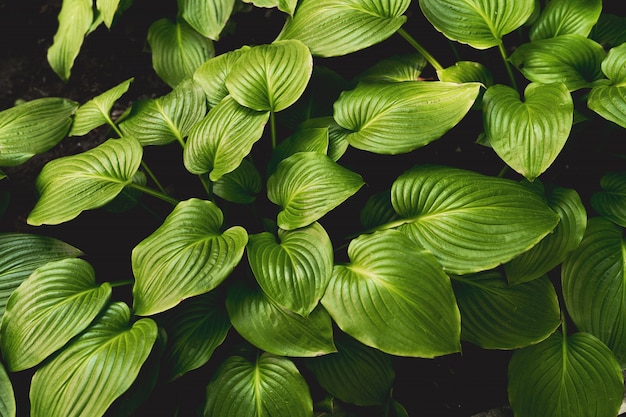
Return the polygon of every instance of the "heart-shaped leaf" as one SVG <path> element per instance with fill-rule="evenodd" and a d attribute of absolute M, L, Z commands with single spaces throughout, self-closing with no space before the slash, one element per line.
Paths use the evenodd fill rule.
<path fill-rule="evenodd" d="M 494 150 L 509 166 L 529 180 L 532 181 L 549 168 L 564 146 L 569 135 L 573 121 L 573 100 L 566 86 L 562 83 L 546 84 L 531 83 L 526 87 L 524 100 L 520 102 L 520 97 L 515 89 L 502 85 L 494 85 L 487 90 L 483 97 L 483 110 L 485 129 L 489 142 Z"/>
<path fill-rule="evenodd" d="M 460 275 L 491 269 L 528 250 L 554 229 L 558 222 L 558 215 L 548 207 L 543 198 L 517 182 L 505 179 L 486 176 L 470 171 L 439 166 L 417 166 L 401 175 L 392 186 L 392 203 L 400 219 L 390 224 L 397 227 L 434 255 L 446 271 Z"/>
<path fill-rule="evenodd" d="M 312 399 L 306 382 L 293 363 L 288 359 L 264 353 L 253 362 L 249 361 L 242 357 L 236 356 L 230 357 L 221 365 L 213 379 L 207 388 L 207 400 L 204 411 L 204 416 L 219 417 L 248 416 L 253 417 L 271 416 L 276 417 L 308 417 L 312 415 L 313 411 Z"/>
<path fill-rule="evenodd" d="M 510 2 L 495 0 L 449 0 L 444 2 L 436 0 L 420 0 L 419 4 L 423 13 L 433 26 L 447 37 L 452 40 L 468 44 L 477 49 L 486 49 L 501 44 L 504 36 L 518 28 L 527 21 L 533 12 L 535 5 L 535 0 L 523 0 Z"/>
<path fill-rule="evenodd" d="M 594 193 L 591 198 L 591 203 L 594 209 L 602 216 L 623 227 L 626 227 L 626 173 L 610 173 L 603 176 L 600 183 L 603 191 Z"/>
<path fill-rule="evenodd" d="M 626 59 L 626 43 L 611 49 L 601 64 L 602 72 L 610 79 L 610 84 L 594 86 L 590 93 L 588 101 L 588 107 L 606 119 L 611 121 L 626 129 L 626 72 L 623 64 Z"/>
<path fill-rule="evenodd" d="M 533 23 L 529 34 L 531 41 L 555 37 L 567 34 L 577 34 L 587 37 L 591 31 L 592 27 L 596 24 L 601 13 L 602 7 L 602 0 L 581 0 L 577 1 L 563 0 L 554 0 L 547 3 L 541 13 L 540 17 Z"/>
<path fill-rule="evenodd" d="M 352 132 L 348 136 L 349 144 L 357 148 L 380 154 L 396 154 L 409 152 L 436 140 L 462 120 L 471 107 L 479 92 L 480 84 L 476 83 L 457 84 L 452 83 L 415 81 L 417 82 L 361 84 L 351 91 L 343 92 L 334 106 L 334 118 L 340 126 Z"/>
<path fill-rule="evenodd" d="M 201 86 L 205 93 L 210 106 L 213 107 L 220 103 L 229 93 L 225 83 L 226 77 L 235 61 L 246 51 L 251 48 L 248 46 L 244 46 L 236 50 L 232 50 L 206 60 L 201 66 L 197 68 L 193 75 L 193 79 Z"/>
<path fill-rule="evenodd" d="M 17 407 L 13 387 L 8 375 L 3 365 L 0 363 L 0 416 L 5 417 L 16 417 Z"/>
<path fill-rule="evenodd" d="M 28 217 L 28 223 L 32 225 L 51 224 L 58 224 L 75 218 L 83 211 L 100 207 L 112 200 L 128 185 L 132 183 L 133 177 L 139 168 L 143 154 L 143 150 L 140 143 L 134 138 L 125 137 L 118 139 L 111 139 L 93 149 L 80 154 L 58 158 L 45 165 L 38 177 L 36 183 L 40 198 Z"/>
<path fill-rule="evenodd" d="M 282 209 L 277 218 L 278 226 L 286 230 L 291 230 L 306 226 L 318 220 L 359 190 L 364 184 L 361 176 L 347 169 L 332 161 L 328 156 L 313 152 L 299 152 L 282 161 L 278 166 L 276 172 L 267 180 L 268 197 L 272 202 L 279 205 Z"/>
<path fill-rule="evenodd" d="M 235 0 L 178 0 L 178 10 L 183 19 L 198 32 L 207 38 L 217 41 L 231 14 L 235 4 Z"/>
<path fill-rule="evenodd" d="M 133 288 L 134 312 L 138 315 L 151 315 L 170 309 L 186 298 L 206 293 L 216 287 L 230 274 L 241 258 L 248 239 L 247 233 L 242 227 L 234 226 L 222 232 L 223 215 L 220 209 L 212 202 L 193 198 L 178 204 L 158 229 L 134 248 L 132 252 L 132 265 L 135 281 Z"/>
<path fill-rule="evenodd" d="M 149 354 L 157 336 L 157 325 L 153 320 L 145 318 L 130 324 L 130 312 L 126 304 L 118 302 L 110 305 L 98 319 L 83 333 L 69 344 L 62 352 L 36 371 L 31 383 L 30 396 L 32 417 L 75 416 L 102 416 L 113 401 L 125 392 L 132 384 Z"/>
<path fill-rule="evenodd" d="M 262 178 L 255 165 L 244 159 L 238 167 L 233 171 L 226 174 L 214 183 L 213 192 L 220 197 L 228 201 L 236 203 L 245 204 L 253 203 L 256 199 L 256 194 L 262 189 Z"/>
<path fill-rule="evenodd" d="M 335 266 L 332 278 L 321 302 L 342 330 L 362 343 L 390 354 L 431 358 L 460 350 L 460 318 L 450 281 L 433 256 L 419 247 L 405 235 L 395 230 L 389 230 L 369 235 L 363 235 L 350 243 L 348 251 L 351 263 Z"/>

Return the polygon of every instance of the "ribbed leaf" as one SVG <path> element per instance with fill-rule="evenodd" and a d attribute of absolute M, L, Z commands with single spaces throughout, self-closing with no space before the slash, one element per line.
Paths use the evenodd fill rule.
<path fill-rule="evenodd" d="M 583 36 L 575 34 L 570 34 L 552 38 L 539 40 L 521 45 L 514 51 L 509 60 L 522 74 L 532 82 L 545 84 L 556 83 L 564 83 L 571 92 L 582 88 L 591 87 L 593 82 L 602 78 L 601 63 L 605 56 L 605 52 L 601 45 Z"/>
<path fill-rule="evenodd" d="M 395 355 L 425 357 L 429 358 L 460 351 L 460 322 L 459 313 L 449 279 L 431 254 L 420 248 L 406 236 L 396 230 L 388 230 L 370 235 L 364 235 L 352 241 L 348 249 L 350 264 L 335 266 L 331 281 L 321 302 L 342 330 L 364 344 Z"/>
<path fill-rule="evenodd" d="M 218 286 L 232 271 L 239 262 L 248 239 L 246 231 L 242 227 L 234 226 L 222 232 L 223 215 L 221 211 L 214 203 L 194 198 L 178 204 L 158 229 L 134 248 L 132 254 L 132 265 L 135 281 L 133 288 L 134 312 L 138 315 L 151 315 L 170 309 L 189 297 L 206 293 Z"/>
<path fill-rule="evenodd" d="M 139 142 L 133 138 L 122 138 L 120 139 L 111 139 L 93 149 L 80 154 L 58 158 L 45 165 L 38 177 L 36 183 L 40 198 L 28 217 L 28 223 L 32 225 L 51 224 L 58 224 L 73 219 L 83 211 L 101 207 L 117 196 L 132 180 L 140 165 L 143 151 Z"/>
<path fill-rule="evenodd" d="M 624 383 L 620 367 L 608 348 L 592 335 L 585 333 L 577 333 L 567 337 L 558 332 L 542 343 L 514 352 L 509 367 L 509 400 L 516 417 L 613 417 L 617 415 L 623 397 Z"/>
<path fill-rule="evenodd" d="M 409 152 L 436 140 L 462 120 L 471 107 L 479 92 L 480 84 L 476 83 L 457 84 L 453 83 L 416 81 L 412 82 L 376 84 L 362 84 L 350 91 L 344 92 L 334 106 L 334 118 L 340 126 L 352 132 L 348 136 L 349 144 L 357 148 L 380 154 L 396 154 Z"/>
<path fill-rule="evenodd" d="M 81 136 L 102 125 L 108 123 L 112 123 L 110 112 L 114 104 L 123 94 L 127 92 L 134 78 L 130 78 L 87 102 L 79 107 L 75 114 L 74 119 L 69 135 L 72 136 Z"/>
<path fill-rule="evenodd" d="M 207 38 L 217 41 L 233 10 L 235 0 L 178 0 L 178 10 L 183 19 L 198 32 Z"/>
<path fill-rule="evenodd" d="M 312 401 L 307 384 L 293 363 L 289 359 L 278 357 L 265 353 L 252 362 L 238 356 L 230 357 L 221 365 L 212 381 L 207 388 L 207 400 L 204 411 L 204 417 L 309 417 L 312 413 Z"/>
<path fill-rule="evenodd" d="M 151 350 L 157 336 L 157 326 L 153 320 L 145 318 L 130 324 L 130 311 L 124 303 L 114 303 L 83 333 L 75 339 L 58 355 L 37 370 L 32 380 L 30 392 L 32 417 L 64 417 L 83 416 L 98 417 L 103 415 L 112 402 L 130 387 Z"/>
<path fill-rule="evenodd" d="M 486 176 L 473 172 L 454 168 L 426 165 L 413 168 L 400 176 L 392 186 L 392 203 L 400 218 L 395 224 L 421 246 L 433 253 L 446 271 L 459 275 L 491 269 L 529 249 L 554 229 L 558 221 L 558 215 L 550 209 L 540 196 L 518 183 L 510 180 Z"/>
<path fill-rule="evenodd" d="M 111 201 L 104 206 L 103 209 L 112 213 L 122 213 L 136 207 L 143 194 L 141 190 L 127 186 Z M 147 176 L 141 171 L 137 171 L 132 179 L 132 183 L 141 186 L 145 186 L 147 182 Z"/>
<path fill-rule="evenodd" d="M 120 0 L 96 0 L 96 7 L 102 16 L 104 22 L 107 28 L 111 28 L 116 12 L 120 3 Z"/>
<path fill-rule="evenodd" d="M 249 45 L 236 50 L 232 50 L 206 60 L 201 66 L 197 68 L 193 75 L 193 79 L 201 86 L 205 93 L 210 106 L 213 107 L 220 103 L 229 93 L 225 83 L 226 77 L 235 61 L 246 51 L 250 49 Z"/>
<path fill-rule="evenodd" d="M 436 0 L 420 0 L 419 3 L 422 11 L 426 17 L 436 29 L 452 40 L 468 44 L 477 49 L 486 49 L 501 44 L 504 36 L 518 28 L 527 21 L 533 12 L 535 5 L 535 0 L 519 0 L 514 2 L 501 0 L 451 0 L 443 2 Z"/>
<path fill-rule="evenodd" d="M 13 387 L 4 367 L 1 363 L 0 366 L 0 417 L 16 417 L 16 402 Z"/>
<path fill-rule="evenodd" d="M 553 0 L 547 3 L 538 20 L 534 22 L 529 34 L 531 40 L 534 41 L 542 39 L 551 38 L 567 34 L 578 34 L 587 37 L 598 20 L 602 9 L 602 0 Z"/>
<path fill-rule="evenodd" d="M 626 227 L 626 173 L 610 173 L 603 176 L 600 183 L 603 191 L 594 193 L 591 198 L 591 203 L 594 209 L 602 216 L 623 227 Z"/>
<path fill-rule="evenodd" d="M 526 87 L 523 102 L 515 89 L 502 85 L 494 85 L 485 92 L 483 99 L 483 108 L 485 131 L 490 144 L 496 153 L 513 169 L 531 181 L 548 169 L 565 145 L 572 126 L 574 109 L 573 100 L 564 83 L 544 84 L 531 83 Z"/>
<path fill-rule="evenodd" d="M 96 284 L 93 268 L 84 260 L 71 258 L 48 263 L 39 268 L 14 291 L 8 301 L 0 330 L 0 346 L 9 371 L 19 371 L 33 367 L 66 344 L 70 339 L 85 329 L 107 304 L 111 294 L 111 286 L 107 283 L 100 285 Z"/>
<path fill-rule="evenodd" d="M 272 156 L 268 164 L 267 169 L 268 175 L 274 173 L 278 164 L 283 160 L 292 155 L 299 152 L 316 152 L 326 155 L 329 147 L 329 127 L 321 128 L 305 128 L 297 130 L 295 133 L 279 144 L 273 151 Z"/>
<path fill-rule="evenodd" d="M 597 23 L 592 29 L 589 37 L 595 41 L 605 46 L 607 49 L 615 47 L 620 45 L 626 41 L 626 17 L 605 13 L 601 13 Z"/>
<path fill-rule="evenodd" d="M 397 215 L 391 203 L 391 190 L 386 190 L 373 195 L 367 201 L 363 207 L 360 214 L 360 221 L 366 230 L 372 229 L 397 219 Z"/>
<path fill-rule="evenodd" d="M 278 215 L 277 221 L 280 228 L 290 230 L 306 226 L 318 220 L 358 191 L 364 184 L 361 176 L 347 169 L 332 161 L 328 156 L 313 152 L 299 152 L 282 161 L 278 166 L 276 172 L 267 180 L 268 197 L 272 202 L 279 205 L 282 209 Z"/>
<path fill-rule="evenodd" d="M 218 196 L 228 201 L 236 203 L 245 204 L 253 203 L 256 199 L 256 194 L 262 189 L 262 178 L 255 165 L 244 159 L 238 167 L 233 171 L 226 174 L 214 183 L 213 192 Z"/>
<path fill-rule="evenodd" d="M 510 286 L 499 272 L 492 271 L 455 278 L 452 282 L 455 294 L 461 314 L 461 338 L 485 349 L 516 349 L 538 343 L 552 334 L 560 324 L 560 312 L 557 294 L 550 280 L 545 276 L 526 283 Z"/>
<path fill-rule="evenodd" d="M 184 164 L 188 171 L 195 174 L 203 174 L 209 172 L 209 178 L 213 181 L 217 181 L 224 175 L 235 170 L 250 152 L 254 143 L 260 139 L 269 118 L 269 112 L 258 112 L 238 104 L 232 97 L 228 96 L 218 105 L 210 110 L 204 119 L 196 124 L 190 132 L 184 151 Z"/>
<path fill-rule="evenodd" d="M 79 104 L 70 100 L 59 98 L 42 98 L 27 102 L 0 112 L 0 166 L 15 166 L 23 163 L 36 154 L 42 153 L 50 149 L 66 137 L 72 123 L 71 117 L 77 108 Z"/>
<path fill-rule="evenodd" d="M 416 81 L 418 80 L 427 63 L 426 59 L 419 53 L 412 53 L 404 55 L 396 55 L 379 61 L 373 66 L 357 77 L 356 81 L 363 82 L 393 82 Z"/>
<path fill-rule="evenodd" d="M 299 127 L 299 129 L 308 129 L 321 128 L 328 129 L 328 149 L 326 153 L 333 161 L 338 161 L 345 153 L 349 145 L 347 138 L 351 131 L 345 129 L 338 125 L 332 116 L 327 116 L 325 117 L 319 117 L 306 120 Z"/>
<path fill-rule="evenodd" d="M 611 121 L 626 129 L 626 71 L 623 64 L 626 59 L 626 43 L 611 49 L 601 64 L 602 71 L 610 80 L 610 84 L 594 86 L 590 93 L 588 101 L 588 107 L 606 119 Z"/>
<path fill-rule="evenodd" d="M 489 70 L 483 65 L 481 63 L 468 61 L 458 61 L 453 66 L 437 71 L 438 78 L 444 82 L 461 83 L 476 82 L 480 82 L 487 88 L 493 85 L 493 77 Z"/>
<path fill-rule="evenodd" d="M 402 15 L 410 5 L 410 0 L 301 0 L 292 19 L 289 18 L 278 39 L 297 39 L 305 43 L 310 49 L 313 55 L 325 57 L 345 55 L 368 47 L 386 39 L 396 32 L 405 22 L 407 17 Z"/>

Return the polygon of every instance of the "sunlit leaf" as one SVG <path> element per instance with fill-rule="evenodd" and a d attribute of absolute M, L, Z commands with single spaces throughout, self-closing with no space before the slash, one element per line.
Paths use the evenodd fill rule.
<path fill-rule="evenodd" d="M 594 86 L 589 94 L 588 107 L 606 119 L 611 121 L 626 129 L 626 71 L 624 68 L 624 63 L 626 59 L 626 42 L 620 46 L 611 49 L 601 64 L 602 72 L 609 78 L 610 83 Z"/>
<path fill-rule="evenodd" d="M 111 28 L 113 20 L 115 16 L 117 10 L 121 0 L 96 0 L 96 8 L 100 13 L 107 28 Z"/>
<path fill-rule="evenodd" d="M 602 216 L 623 227 L 626 227 L 626 173 L 610 173 L 603 176 L 600 183 L 602 191 L 594 193 L 591 198 L 591 203 L 594 209 Z"/>
<path fill-rule="evenodd" d="M 0 363 L 0 417 L 15 417 L 17 410 L 15 396 L 12 384 L 3 365 Z"/>
<path fill-rule="evenodd" d="M 567 34 L 578 34 L 586 37 L 590 34 L 592 28 L 597 22 L 602 9 L 602 0 L 552 0 L 545 5 L 538 20 L 533 25 L 530 30 L 529 36 L 532 41 L 560 36 Z"/>
<path fill-rule="evenodd" d="M 210 106 L 213 107 L 220 103 L 229 93 L 225 83 L 226 77 L 235 61 L 246 51 L 251 48 L 248 46 L 243 46 L 242 48 L 229 51 L 206 60 L 201 66 L 197 68 L 193 75 L 193 79 L 201 86 L 205 93 Z"/>
<path fill-rule="evenodd" d="M 248 204 L 252 203 L 256 200 L 256 196 L 262 188 L 262 178 L 255 165 L 244 159 L 238 167 L 233 171 L 226 174 L 214 183 L 213 192 L 218 196 L 228 201 L 243 204 Z"/>
<path fill-rule="evenodd" d="M 178 10 L 183 19 L 198 32 L 205 37 L 217 41 L 229 18 L 233 10 L 235 4 L 235 0 L 178 0 Z"/>

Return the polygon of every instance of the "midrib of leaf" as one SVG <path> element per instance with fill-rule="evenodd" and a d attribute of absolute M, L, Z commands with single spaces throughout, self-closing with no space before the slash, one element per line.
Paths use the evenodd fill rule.
<path fill-rule="evenodd" d="M 261 379 L 260 370 L 259 358 L 257 358 L 254 368 L 253 375 L 253 386 L 255 403 L 255 407 L 257 412 L 255 417 L 263 417 L 262 409 L 263 410 L 262 406 L 261 389 L 261 383 L 262 383 Z"/>
<path fill-rule="evenodd" d="M 183 140 L 182 133 L 171 119 L 166 113 L 162 105 L 160 100 L 157 100 L 155 104 L 159 113 L 160 113 L 171 132 L 175 135 L 177 140 L 182 144 Z"/>

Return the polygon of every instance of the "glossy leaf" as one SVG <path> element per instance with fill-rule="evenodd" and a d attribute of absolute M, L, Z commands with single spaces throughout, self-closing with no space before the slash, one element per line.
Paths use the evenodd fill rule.
<path fill-rule="evenodd" d="M 321 128 L 304 128 L 298 130 L 292 135 L 280 143 L 273 151 L 272 156 L 268 164 L 267 171 L 270 175 L 275 172 L 278 163 L 290 156 L 300 152 L 315 152 L 326 155 L 329 147 L 329 127 Z"/>
<path fill-rule="evenodd" d="M 112 26 L 113 20 L 120 4 L 120 0 L 96 0 L 96 8 L 100 13 L 107 28 L 111 28 Z"/>
<path fill-rule="evenodd" d="M 122 138 L 120 139 L 111 139 L 96 147 L 80 154 L 58 158 L 45 165 L 38 177 L 36 183 L 40 198 L 28 217 L 28 223 L 32 225 L 51 224 L 58 224 L 75 218 L 83 211 L 101 207 L 116 197 L 132 180 L 140 165 L 143 151 L 139 142 L 133 138 Z"/>
<path fill-rule="evenodd" d="M 102 416 L 113 401 L 125 392 L 131 385 L 137 376 L 141 367 L 148 356 L 157 337 L 157 326 L 153 320 L 145 318 L 130 324 L 130 312 L 126 304 L 118 302 L 110 305 L 98 319 L 83 333 L 69 344 L 62 352 L 36 371 L 31 383 L 30 396 L 32 417 L 45 417 Z"/>
<path fill-rule="evenodd" d="M 467 44 L 478 49 L 485 49 L 500 45 L 504 36 L 522 26 L 532 14 L 535 6 L 534 0 L 523 0 L 512 2 L 496 0 L 453 0 L 444 2 L 436 0 L 420 0 L 419 4 L 423 13 L 433 26 L 447 37 L 452 40 Z"/>
<path fill-rule="evenodd" d="M 321 302 L 337 324 L 343 331 L 366 345 L 394 355 L 432 358 L 460 350 L 460 322 L 459 313 L 449 279 L 431 254 L 419 247 L 405 235 L 395 230 L 389 230 L 369 235 L 363 235 L 351 242 L 348 251 L 350 262 L 345 265 L 335 265 L 332 279 Z"/>
<path fill-rule="evenodd" d="M 510 167 L 531 181 L 535 179 L 550 167 L 565 145 L 572 127 L 574 107 L 572 98 L 566 86 L 562 83 L 546 84 L 531 83 L 525 88 L 523 101 L 516 90 L 505 85 L 494 85 L 485 92 L 483 99 L 483 110 L 485 130 L 490 144 L 494 150 Z"/>
<path fill-rule="evenodd" d="M 279 227 L 286 230 L 291 230 L 306 226 L 318 220 L 358 191 L 364 184 L 361 176 L 339 165 L 326 156 L 315 152 L 299 152 L 284 160 L 279 164 L 275 173 L 267 181 L 268 199 L 281 207 L 277 220 Z"/>
<path fill-rule="evenodd" d="M 460 169 L 429 165 L 417 166 L 401 175 L 392 186 L 392 203 L 400 218 L 394 224 L 421 246 L 433 253 L 447 272 L 460 275 L 491 269 L 528 250 L 554 229 L 558 222 L 558 215 L 550 209 L 540 196 L 518 183 L 510 180 L 486 176 L 473 172 Z"/>
<path fill-rule="evenodd" d="M 248 46 L 243 46 L 242 48 L 229 51 L 206 60 L 201 66 L 197 68 L 193 75 L 194 81 L 200 85 L 205 93 L 209 104 L 212 108 L 221 102 L 229 93 L 225 83 L 226 77 L 235 61 L 246 51 L 251 48 Z"/>
<path fill-rule="evenodd" d="M 132 252 L 132 265 L 135 281 L 133 288 L 134 312 L 138 315 L 151 315 L 170 309 L 189 297 L 206 293 L 218 286 L 232 271 L 239 262 L 248 239 L 246 231 L 241 226 L 234 226 L 222 232 L 223 215 L 220 209 L 212 202 L 193 198 L 178 204 L 158 229 L 134 248 Z"/>
<path fill-rule="evenodd" d="M 59 98 L 42 98 L 27 102 L 0 112 L 0 166 L 15 166 L 25 162 L 35 155 L 49 150 L 66 137 L 72 123 L 71 117 L 79 105 L 75 101 Z"/>
<path fill-rule="evenodd" d="M 606 119 L 611 121 L 626 129 L 626 72 L 623 64 L 626 59 L 626 43 L 611 49 L 601 64 L 602 71 L 609 79 L 611 83 L 594 86 L 589 94 L 588 103 L 588 107 Z"/>
<path fill-rule="evenodd" d="M 352 132 L 347 137 L 349 144 L 359 149 L 381 154 L 396 154 L 409 152 L 438 139 L 463 119 L 471 107 L 479 92 L 480 84 L 476 83 L 457 84 L 451 83 L 418 81 L 386 84 L 362 84 L 350 91 L 344 92 L 334 106 L 334 118 L 339 125 Z"/>
<path fill-rule="evenodd" d="M 594 193 L 591 198 L 591 203 L 593 207 L 600 215 L 623 227 L 626 227 L 626 173 L 610 173 L 603 176 L 600 183 L 602 191 Z"/>
<path fill-rule="evenodd" d="M 235 0 L 178 0 L 178 9 L 180 14 L 185 21 L 198 32 L 207 38 L 217 41 L 231 14 L 235 4 Z"/>
<path fill-rule="evenodd" d="M 15 417 L 17 412 L 17 408 L 16 403 L 15 396 L 12 384 L 3 365 L 0 363 L 0 417 Z"/>
<path fill-rule="evenodd" d="M 226 174 L 214 183 L 213 192 L 218 196 L 228 201 L 243 204 L 248 204 L 252 203 L 256 200 L 256 196 L 260 191 L 262 187 L 262 178 L 256 167 L 250 162 L 244 159 L 238 167 L 233 171 Z"/>
<path fill-rule="evenodd" d="M 622 402 L 624 386 L 621 368 L 607 347 L 595 337 L 586 333 L 577 333 L 567 337 L 558 332 L 540 344 L 515 351 L 509 365 L 509 400 L 516 417 L 613 417 L 617 415 Z"/>
<path fill-rule="evenodd" d="M 305 43 L 310 49 L 313 55 L 325 57 L 345 55 L 369 47 L 386 39 L 396 32 L 405 22 L 407 18 L 403 14 L 410 4 L 410 0 L 394 0 L 390 1 L 376 0 L 371 1 L 359 0 L 301 0 L 292 19 L 289 18 L 278 39 L 297 39 Z"/>
<path fill-rule="evenodd" d="M 239 356 L 233 356 L 229 358 L 221 365 L 213 379 L 207 388 L 207 400 L 204 411 L 204 417 L 261 417 L 265 416 L 280 417 L 309 417 L 313 411 L 312 401 L 307 384 L 293 363 L 289 359 L 264 353 L 253 362 L 247 360 Z"/>
<path fill-rule="evenodd" d="M 601 13 L 602 7 L 602 0 L 552 0 L 546 4 L 539 18 L 532 26 L 529 34 L 531 41 L 536 41 L 541 39 L 552 38 L 562 35 L 569 34 L 576 34 L 587 37 L 591 31 L 592 27 L 596 24 Z"/>

